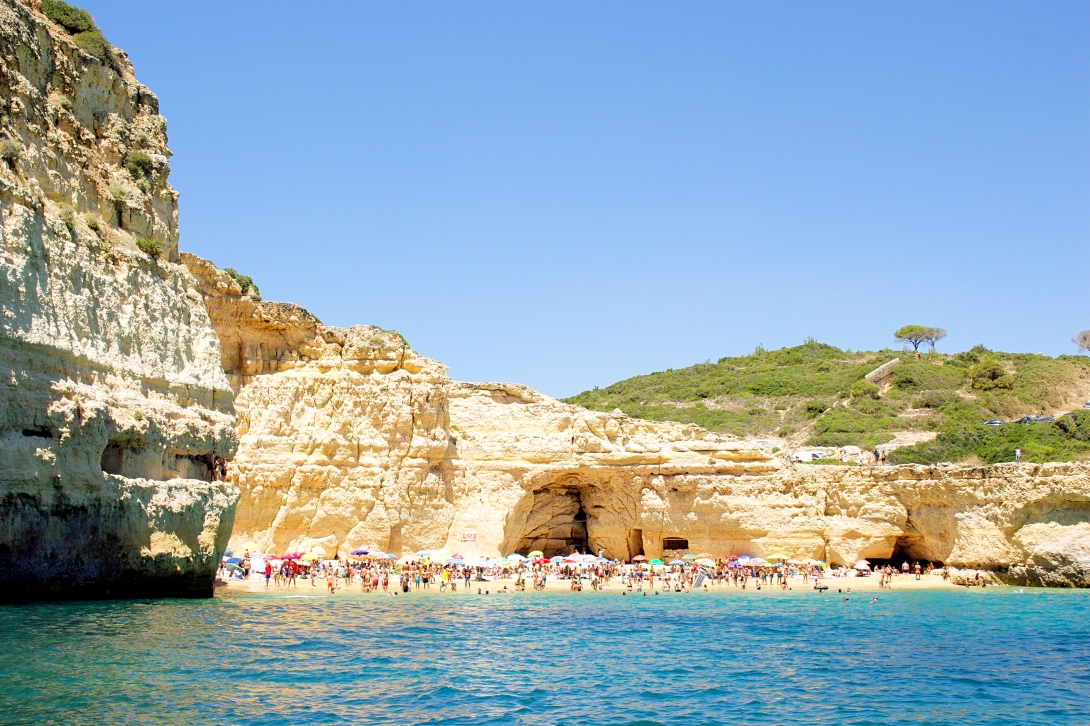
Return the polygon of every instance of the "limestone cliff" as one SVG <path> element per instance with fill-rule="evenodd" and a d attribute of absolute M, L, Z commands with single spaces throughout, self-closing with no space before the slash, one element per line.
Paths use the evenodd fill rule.
<path fill-rule="evenodd" d="M 94 46 L 95 56 L 81 49 L 77 36 L 43 16 L 39 4 L 3 0 L 0 9 L 0 297 L 0 598 L 210 594 L 215 567 L 230 531 L 237 491 L 231 483 L 210 483 L 205 457 L 214 449 L 230 457 L 237 446 L 231 390 L 220 365 L 219 346 L 193 276 L 177 260 L 177 195 L 166 182 L 169 152 L 156 97 L 136 80 L 122 50 Z"/>
<path fill-rule="evenodd" d="M 860 558 L 879 560 L 901 555 L 990 571 L 1011 582 L 1090 585 L 1090 464 L 851 468 L 783 464 L 772 452 L 692 426 L 648 422 L 565 404 L 518 385 L 451 382 L 441 365 L 416 355 L 398 335 L 370 327 L 330 328 L 296 306 L 252 300 L 231 279 L 200 258 L 182 256 L 199 280 L 222 345 L 225 370 L 238 389 L 240 448 L 231 475 L 242 491 L 233 540 L 237 546 L 249 540 L 270 551 L 306 550 L 315 545 L 343 553 L 368 543 L 399 554 L 430 548 L 472 556 L 543 550 L 547 555 L 585 548 L 618 557 L 671 555 L 682 549 L 715 555 L 742 554 L 812 558 L 850 565 Z"/>

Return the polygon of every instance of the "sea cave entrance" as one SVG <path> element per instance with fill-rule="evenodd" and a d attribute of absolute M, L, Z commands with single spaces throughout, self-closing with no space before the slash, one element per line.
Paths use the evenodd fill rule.
<path fill-rule="evenodd" d="M 888 565 L 900 570 L 903 563 L 908 562 L 911 567 L 918 561 L 923 567 L 932 562 L 936 567 L 942 567 L 944 563 L 921 555 L 918 551 L 919 537 L 911 536 L 898 537 L 889 558 L 882 558 L 870 557 L 866 558 L 874 570 Z"/>
<path fill-rule="evenodd" d="M 531 511 L 513 549 L 526 556 L 530 551 L 542 551 L 545 557 L 561 556 L 573 553 L 589 553 L 591 548 L 587 510 L 584 501 L 585 493 L 582 487 L 572 481 L 556 483 L 533 493 L 533 502 Z"/>

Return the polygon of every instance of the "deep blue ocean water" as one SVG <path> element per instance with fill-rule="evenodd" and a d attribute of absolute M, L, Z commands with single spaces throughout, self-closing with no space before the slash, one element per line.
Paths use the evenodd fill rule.
<path fill-rule="evenodd" d="M 0 607 L 0 722 L 7 724 L 421 724 L 1090 724 L 1090 591 L 1003 588 L 881 593 L 877 605 L 860 593 L 847 602 L 833 593 L 734 591 L 637 597 L 595 592 L 498 595 L 415 593 L 397 596 L 313 593 L 301 586 L 299 596 L 232 594 L 209 600 L 36 604 Z"/>

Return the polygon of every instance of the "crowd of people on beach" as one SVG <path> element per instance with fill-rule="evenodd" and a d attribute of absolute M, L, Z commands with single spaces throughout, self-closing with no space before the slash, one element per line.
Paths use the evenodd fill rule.
<path fill-rule="evenodd" d="M 577 558 L 529 558 L 514 554 L 501 560 L 487 559 L 469 562 L 456 555 L 443 561 L 426 555 L 392 559 L 303 559 L 297 555 L 280 556 L 252 555 L 248 550 L 242 558 L 225 557 L 219 572 L 221 578 L 243 580 L 264 579 L 266 588 L 276 588 L 321 587 L 330 594 L 358 587 L 361 592 L 394 594 L 433 590 L 440 592 L 477 592 L 483 594 L 546 590 L 548 581 L 565 582 L 571 591 L 601 591 L 615 583 L 623 594 L 678 593 L 721 588 L 787 590 L 799 585 L 825 591 L 829 586 L 822 580 L 871 575 L 870 567 L 857 563 L 855 568 L 831 567 L 823 562 L 766 561 L 748 557 L 719 559 L 695 558 L 664 563 L 657 560 L 626 563 L 588 555 Z M 920 578 L 935 573 L 935 564 L 904 561 L 899 568 L 889 564 L 875 568 L 881 589 L 891 589 L 895 576 Z M 949 576 L 945 567 L 939 572 L 945 581 Z"/>

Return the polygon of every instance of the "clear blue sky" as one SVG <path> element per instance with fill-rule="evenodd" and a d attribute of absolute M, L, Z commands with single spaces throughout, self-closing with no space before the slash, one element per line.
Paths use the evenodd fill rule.
<path fill-rule="evenodd" d="M 171 183 L 180 191 L 181 247 L 255 277 L 266 299 L 298 302 L 332 325 L 370 323 L 401 331 L 419 352 L 447 363 L 455 379 L 519 381 L 559 397 L 641 373 L 815 339 L 858 350 L 894 345 L 890 332 L 905 323 L 943 326 L 951 333 L 939 349 L 989 348 L 1074 354 L 1071 336 L 1090 325 L 1090 2 L 754 3 L 402 3 L 87 2 L 109 40 L 128 51 L 140 78 L 159 95 L 173 151 Z"/>

